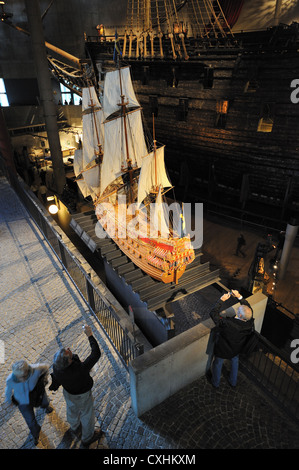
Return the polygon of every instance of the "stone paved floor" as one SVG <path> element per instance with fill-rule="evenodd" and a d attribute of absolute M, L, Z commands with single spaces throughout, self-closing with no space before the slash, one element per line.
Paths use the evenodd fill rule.
<path fill-rule="evenodd" d="M 21 358 L 33 363 L 41 361 L 51 364 L 54 353 L 62 345 L 70 348 L 84 358 L 89 352 L 88 340 L 82 331 L 82 326 L 85 322 L 91 326 L 102 350 L 102 357 L 93 370 L 94 386 L 93 390 L 97 423 L 104 430 L 101 439 L 90 447 L 102 449 L 208 449 L 299 448 L 299 438 L 298 427 L 285 415 L 240 372 L 237 390 L 232 391 L 223 376 L 220 389 L 216 391 L 209 385 L 204 377 L 198 380 L 138 419 L 131 410 L 129 379 L 127 372 L 97 323 L 90 315 L 84 302 L 58 262 L 37 228 L 4 178 L 0 176 L 0 338 L 5 348 L 5 357 L 0 366 L 0 449 L 76 449 L 80 447 L 80 441 L 70 436 L 62 390 L 48 393 L 55 411 L 48 415 L 38 408 L 37 417 L 42 427 L 39 443 L 36 447 L 24 421 L 17 408 L 4 403 L 5 380 L 11 369 L 12 363 Z"/>

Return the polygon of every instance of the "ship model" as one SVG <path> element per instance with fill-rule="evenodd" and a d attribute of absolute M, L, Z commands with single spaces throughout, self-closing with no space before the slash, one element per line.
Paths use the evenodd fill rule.
<path fill-rule="evenodd" d="M 148 144 L 143 125 L 142 110 L 134 92 L 129 66 L 122 67 L 118 66 L 115 70 L 106 71 L 102 95 L 97 93 L 93 85 L 82 89 L 82 118 L 83 124 L 82 149 L 76 150 L 74 158 L 74 169 L 77 183 L 84 197 L 91 196 L 98 221 L 96 232 L 99 237 L 110 236 L 126 256 L 137 266 L 154 279 L 167 283 L 176 283 L 183 274 L 187 265 L 193 261 L 195 257 L 189 235 L 184 234 L 179 223 L 175 222 L 182 219 L 182 211 L 175 219 L 169 220 L 169 212 L 165 211 L 166 192 L 173 188 L 166 172 L 164 160 L 164 146 L 158 146 L 154 136 L 154 125 L 152 142 Z"/>

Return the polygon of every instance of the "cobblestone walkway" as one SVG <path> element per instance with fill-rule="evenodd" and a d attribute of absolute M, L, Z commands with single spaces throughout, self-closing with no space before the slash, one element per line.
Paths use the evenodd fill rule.
<path fill-rule="evenodd" d="M 50 365 L 56 351 L 61 345 L 69 347 L 83 359 L 89 352 L 89 343 L 81 328 L 85 322 L 91 326 L 102 350 L 102 357 L 93 369 L 94 386 L 93 390 L 97 423 L 103 430 L 102 438 L 93 446 L 99 449 L 189 449 L 232 448 L 299 448 L 298 428 L 240 373 L 237 391 L 230 390 L 223 376 L 220 390 L 216 391 L 203 378 L 195 382 L 140 418 L 136 417 L 131 408 L 129 377 L 127 372 L 97 323 L 90 314 L 83 300 L 59 264 L 48 245 L 6 180 L 0 176 L 0 338 L 5 349 L 4 361 L 0 364 L 0 449 L 76 449 L 80 447 L 80 441 L 71 437 L 66 419 L 65 404 L 61 389 L 48 393 L 54 410 L 50 415 L 38 408 L 37 418 L 42 428 L 39 442 L 36 447 L 21 414 L 16 407 L 4 403 L 5 380 L 16 360 L 24 358 L 29 362 L 46 362 Z"/>

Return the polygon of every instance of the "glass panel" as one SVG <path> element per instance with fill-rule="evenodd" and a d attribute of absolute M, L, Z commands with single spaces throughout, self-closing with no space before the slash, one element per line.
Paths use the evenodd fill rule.
<path fill-rule="evenodd" d="M 5 86 L 4 81 L 1 77 L 0 79 L 0 105 L 4 107 L 5 107 L 9 106 L 8 98 L 7 98 Z"/>
<path fill-rule="evenodd" d="M 66 100 L 67 102 L 68 105 L 71 100 L 71 93 L 62 93 L 62 102 L 64 105 Z"/>
<path fill-rule="evenodd" d="M 0 94 L 0 103 L 2 107 L 6 107 L 9 106 L 8 100 L 6 94 Z"/>
<path fill-rule="evenodd" d="M 76 105 L 80 105 L 80 103 L 81 97 L 75 94 L 73 96 L 74 100 L 74 104 Z"/>
<path fill-rule="evenodd" d="M 69 92 L 69 89 L 62 84 L 60 84 L 60 88 L 61 92 Z"/>
<path fill-rule="evenodd" d="M 4 86 L 4 81 L 1 77 L 0 82 L 0 93 L 6 93 L 5 84 Z"/>

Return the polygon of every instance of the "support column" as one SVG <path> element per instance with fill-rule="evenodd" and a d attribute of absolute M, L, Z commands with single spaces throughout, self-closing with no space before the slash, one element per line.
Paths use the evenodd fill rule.
<path fill-rule="evenodd" d="M 53 93 L 48 64 L 42 25 L 40 8 L 38 0 L 25 0 L 26 9 L 31 36 L 32 47 L 36 70 L 41 102 L 43 109 L 47 133 L 53 166 L 55 185 L 57 193 L 61 196 L 66 181 L 58 129 L 57 118 L 57 109 L 53 97 Z"/>
<path fill-rule="evenodd" d="M 3 160 L 5 168 L 7 171 L 6 175 L 9 179 L 11 174 L 16 174 L 16 170 L 13 157 L 13 149 L 11 143 L 10 137 L 8 132 L 4 117 L 3 112 L 0 105 L 0 156 Z"/>
<path fill-rule="evenodd" d="M 285 235 L 285 239 L 282 254 L 280 259 L 279 270 L 279 280 L 283 279 L 285 274 L 290 257 L 294 242 L 297 235 L 299 226 L 299 222 L 297 220 L 293 219 L 292 219 L 289 224 L 288 223 Z"/>

